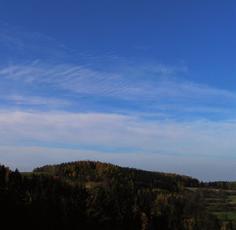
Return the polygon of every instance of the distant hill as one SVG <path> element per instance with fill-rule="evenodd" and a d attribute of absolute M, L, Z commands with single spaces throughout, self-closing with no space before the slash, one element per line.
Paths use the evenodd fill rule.
<path fill-rule="evenodd" d="M 108 163 L 104 163 L 96 161 L 75 161 L 77 162 L 64 163 L 56 165 L 48 165 L 34 169 L 33 172 L 36 173 L 44 173 L 68 179 L 74 181 L 78 180 L 84 182 L 110 183 L 115 177 L 116 179 L 120 178 L 128 180 L 132 180 L 136 186 L 150 188 L 156 188 L 165 189 L 171 191 L 178 191 L 184 187 L 196 187 L 200 184 L 197 179 L 186 176 L 179 175 L 175 174 L 156 172 L 141 170 L 132 168 L 122 167 Z"/>

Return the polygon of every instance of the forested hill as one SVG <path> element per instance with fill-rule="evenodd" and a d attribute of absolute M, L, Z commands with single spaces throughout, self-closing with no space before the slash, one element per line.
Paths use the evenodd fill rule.
<path fill-rule="evenodd" d="M 187 176 L 183 176 L 175 174 L 155 172 L 141 170 L 132 168 L 122 167 L 113 164 L 91 161 L 79 161 L 73 162 L 60 164 L 56 165 L 48 165 L 35 169 L 33 173 L 42 173 L 68 179 L 74 181 L 78 180 L 89 185 L 96 185 L 96 183 L 107 183 L 120 179 L 129 181 L 139 187 L 154 188 L 158 188 L 165 189 L 171 191 L 178 191 L 184 187 L 195 187 L 199 186 L 199 181 L 196 179 Z"/>

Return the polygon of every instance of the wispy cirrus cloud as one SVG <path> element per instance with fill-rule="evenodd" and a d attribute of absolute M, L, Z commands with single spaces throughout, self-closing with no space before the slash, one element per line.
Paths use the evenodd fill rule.
<path fill-rule="evenodd" d="M 185 77 L 190 74 L 191 70 L 182 60 L 179 64 L 169 65 L 148 60 L 139 60 L 130 58 L 120 57 L 113 54 L 109 54 L 101 56 L 88 53 L 79 53 L 72 50 L 49 36 L 35 32 L 29 32 L 21 28 L 13 27 L 6 23 L 0 22 L 0 32 L 1 50 L 5 51 L 6 61 L 1 64 L 0 69 L 0 89 L 5 92 L 5 86 L 11 89 L 7 92 L 11 102 L 20 105 L 26 104 L 51 105 L 54 109 L 53 104 L 69 104 L 69 100 L 75 109 L 84 104 L 88 104 L 88 110 L 96 111 L 99 103 L 102 105 L 99 107 L 111 112 L 124 111 L 127 113 L 134 109 L 140 113 L 163 113 L 171 115 L 182 112 L 202 116 L 207 113 L 222 114 L 228 114 L 232 118 L 235 114 L 234 109 L 236 102 L 236 93 L 225 89 L 214 87 L 189 80 Z M 25 93 L 28 98 L 28 103 L 26 103 Z M 86 100 L 82 99 L 86 96 Z M 97 103 L 96 107 L 93 103 Z"/>
<path fill-rule="evenodd" d="M 10 66 L 0 68 L 0 77 L 3 78 L 23 82 L 27 84 L 35 84 L 39 83 L 43 84 L 47 84 L 60 89 L 68 90 L 79 93 L 102 96 L 109 96 L 128 99 L 136 99 L 134 98 L 153 100 L 158 100 L 163 98 L 182 99 L 187 99 L 220 98 L 223 100 L 236 100 L 236 93 L 227 90 L 215 88 L 205 85 L 183 80 L 176 81 L 175 79 L 167 78 L 159 78 L 162 72 L 168 72 L 168 68 L 163 66 L 156 66 L 154 70 L 150 69 L 146 72 L 142 72 L 142 76 L 136 76 L 137 68 L 134 72 L 130 71 L 127 73 L 122 71 L 118 72 L 106 72 L 93 69 L 78 65 L 63 64 L 59 65 L 51 65 L 39 64 L 35 62 L 23 65 L 8 65 Z M 174 74 L 174 70 L 170 69 L 169 72 Z M 153 78 L 154 74 L 156 77 L 155 81 Z"/>
<path fill-rule="evenodd" d="M 101 112 L 102 111 L 125 114 L 142 113 L 146 118 L 159 119 L 162 113 L 161 119 L 169 119 L 185 117 L 183 119 L 198 119 L 211 116 L 214 119 L 234 119 L 236 115 L 236 110 L 232 109 L 236 106 L 236 94 L 231 91 L 176 78 L 174 74 L 174 70 L 170 68 L 170 75 L 163 75 L 162 72 L 163 65 L 157 66 L 152 72 L 151 67 L 147 71 L 143 66 L 132 69 L 106 72 L 97 68 L 87 67 L 82 65 L 62 64 L 47 64 L 37 61 L 24 64 L 15 64 L 0 67 L 0 81 L 3 80 L 13 85 L 21 85 L 21 88 L 16 87 L 3 97 L 10 106 L 31 105 L 35 107 L 49 110 L 57 109 L 79 111 Z M 177 69 L 175 73 L 180 74 L 182 70 Z M 160 67 L 160 73 L 156 70 Z"/>

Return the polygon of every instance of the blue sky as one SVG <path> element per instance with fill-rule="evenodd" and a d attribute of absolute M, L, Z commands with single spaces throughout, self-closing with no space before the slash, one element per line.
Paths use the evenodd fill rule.
<path fill-rule="evenodd" d="M 209 0 L 155 1 L 150 0 L 130 1 L 87 0 L 83 1 L 7 0 L 1 0 L 0 12 L 0 161 L 13 168 L 17 167 L 22 170 L 30 170 L 34 167 L 47 163 L 58 163 L 64 161 L 87 159 L 107 161 L 127 166 L 153 170 L 173 172 L 194 176 L 204 180 L 236 180 L 235 168 L 236 164 L 236 90 L 236 61 L 236 2 L 230 0 L 225 2 Z"/>

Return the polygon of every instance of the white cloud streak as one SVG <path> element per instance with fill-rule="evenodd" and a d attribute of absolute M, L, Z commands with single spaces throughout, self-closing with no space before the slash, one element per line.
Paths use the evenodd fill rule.
<path fill-rule="evenodd" d="M 54 107 L 62 106 L 66 106 L 71 105 L 71 102 L 66 100 L 56 98 L 42 97 L 37 96 L 33 96 L 17 95 L 12 94 L 10 95 L 0 95 L 0 100 L 2 100 L 13 103 L 16 105 L 30 105 L 34 106 L 43 105 Z"/>
<path fill-rule="evenodd" d="M 134 117 L 115 114 L 83 113 L 45 112 L 30 112 L 18 111 L 14 112 L 4 111 L 0 111 L 0 128 L 1 144 L 21 144 L 40 143 L 46 146 L 49 142 L 52 146 L 58 144 L 68 146 L 72 145 L 81 146 L 86 146 L 92 150 L 99 148 L 106 149 L 126 149 L 146 153 L 157 153 L 166 155 L 176 155 L 216 157 L 221 157 L 232 158 L 236 150 L 235 137 L 236 139 L 236 121 L 229 121 L 215 122 L 203 120 L 188 122 L 166 121 L 147 121 Z"/>
<path fill-rule="evenodd" d="M 170 98 L 174 100 L 182 99 L 191 100 L 201 100 L 210 99 L 219 100 L 236 101 L 236 94 L 227 90 L 210 87 L 206 85 L 197 84 L 192 82 L 182 81 L 177 82 L 169 79 L 158 79 L 158 72 L 156 69 L 152 74 L 157 74 L 157 79 L 153 80 L 150 80 L 148 75 L 141 77 L 127 76 L 123 73 L 112 73 L 99 71 L 87 68 L 83 66 L 69 65 L 57 65 L 53 66 L 47 65 L 41 65 L 36 63 L 32 63 L 28 65 L 12 65 L 0 68 L 0 77 L 7 79 L 23 82 L 27 84 L 46 84 L 52 87 L 56 87 L 59 89 L 71 91 L 76 93 L 106 97 L 112 97 L 129 100 L 148 100 L 157 101 L 163 99 Z M 163 72 L 163 67 L 165 72 L 168 72 L 167 67 L 159 66 L 159 71 Z M 171 68 L 170 72 L 174 72 Z"/>

